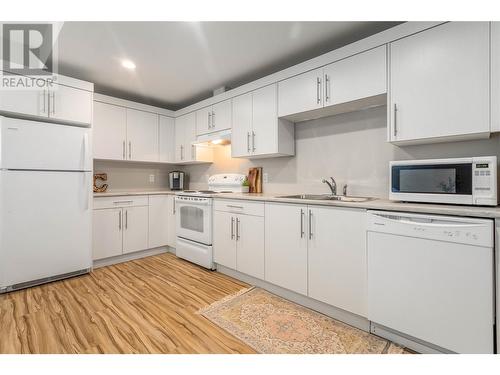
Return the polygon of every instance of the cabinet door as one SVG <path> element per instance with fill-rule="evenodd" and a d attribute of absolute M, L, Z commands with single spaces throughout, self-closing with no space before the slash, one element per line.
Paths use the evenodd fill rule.
<path fill-rule="evenodd" d="M 269 282 L 304 295 L 307 294 L 307 207 L 302 205 L 282 204 L 266 204 L 265 260 L 265 280 Z"/>
<path fill-rule="evenodd" d="M 324 68 L 324 106 L 335 105 L 386 93 L 386 73 L 387 69 L 386 62 L 386 45 L 352 56 L 329 65 Z"/>
<path fill-rule="evenodd" d="M 390 137 L 390 141 L 403 141 L 486 133 L 490 131 L 489 114 L 489 24 L 485 22 L 450 22 L 399 40 L 390 44 L 390 97 L 388 110 Z"/>
<path fill-rule="evenodd" d="M 175 162 L 175 122 L 173 118 L 160 115 L 159 118 L 159 160 L 162 162 Z"/>
<path fill-rule="evenodd" d="M 88 91 L 62 85 L 57 85 L 54 89 L 50 90 L 50 97 L 49 101 L 50 105 L 49 117 L 55 120 L 66 122 L 82 124 L 91 124 L 92 120 L 92 115 L 93 93 Z"/>
<path fill-rule="evenodd" d="M 93 243 L 92 247 L 93 251 L 93 259 L 96 260 L 116 256 L 122 254 L 122 208 L 112 209 L 93 210 Z"/>
<path fill-rule="evenodd" d="M 241 272 L 260 279 L 264 279 L 265 275 L 264 262 L 265 264 L 265 247 L 264 234 L 265 230 L 264 223 L 264 217 L 245 215 L 238 215 L 236 225 L 236 242 L 237 254 L 236 258 L 237 262 L 236 269 Z"/>
<path fill-rule="evenodd" d="M 251 147 L 250 143 L 251 141 L 252 121 L 252 92 L 233 98 L 232 103 L 232 122 L 231 145 L 231 151 L 232 157 L 248 157 L 251 153 Z"/>
<path fill-rule="evenodd" d="M 311 214 L 311 235 L 308 245 L 308 296 L 315 299 L 362 316 L 366 316 L 366 281 L 367 277 L 366 264 L 366 211 L 359 209 L 314 207 L 308 206 Z"/>
<path fill-rule="evenodd" d="M 176 246 L 176 216 L 175 197 L 174 195 L 171 195 L 167 196 L 167 201 L 168 207 L 167 205 L 168 215 L 168 241 L 167 243 L 169 247 L 175 248 Z"/>
<path fill-rule="evenodd" d="M 128 253 L 143 250 L 148 248 L 148 206 L 141 206 L 139 207 L 128 207 L 123 209 L 123 253 Z"/>
<path fill-rule="evenodd" d="M 183 161 L 192 162 L 201 160 L 205 156 L 204 151 L 210 149 L 207 147 L 199 146 L 194 146 L 192 143 L 196 141 L 196 117 L 195 113 L 187 114 L 187 120 L 185 123 L 185 130 L 184 128 L 185 136 L 183 150 Z"/>
<path fill-rule="evenodd" d="M 149 195 L 149 234 L 148 238 L 149 248 L 159 247 L 168 245 L 169 239 L 169 220 L 170 216 L 168 198 L 170 197 L 166 195 Z"/>
<path fill-rule="evenodd" d="M 176 118 L 175 121 L 175 162 L 183 162 L 185 158 L 185 152 L 184 148 L 185 144 L 185 134 L 186 124 L 190 115 L 191 114 L 187 114 Z"/>
<path fill-rule="evenodd" d="M 232 269 L 237 269 L 236 236 L 236 215 L 227 212 L 215 211 L 214 214 L 214 223 L 213 232 L 214 236 L 213 240 L 214 258 L 215 263 L 225 266 Z"/>
<path fill-rule="evenodd" d="M 212 126 L 211 131 L 219 131 L 229 129 L 231 128 L 232 110 L 231 103 L 231 99 L 220 102 L 213 105 L 212 120 Z"/>
<path fill-rule="evenodd" d="M 280 117 L 316 109 L 323 107 L 323 84 L 322 80 L 323 74 L 323 69 L 319 68 L 282 81 L 278 83 L 278 96 L 279 100 L 278 105 L 278 113 Z"/>
<path fill-rule="evenodd" d="M 2 89 L 0 92 L 0 111 L 36 117 L 48 117 L 48 99 L 47 90 L 20 90 L 14 89 L 10 90 L 6 89 Z"/>
<path fill-rule="evenodd" d="M 93 125 L 93 148 L 94 158 L 100 159 L 126 160 L 126 108 L 99 102 L 94 102 Z"/>
<path fill-rule="evenodd" d="M 159 161 L 159 153 L 158 149 L 159 145 L 158 138 L 158 128 L 159 116 L 156 114 L 127 108 L 127 129 L 128 151 L 128 160 L 141 161 Z"/>
<path fill-rule="evenodd" d="M 277 103 L 277 85 L 273 84 L 254 91 L 253 94 L 253 126 L 251 138 L 251 147 L 253 155 L 263 155 L 277 152 L 278 148 L 278 126 Z"/>
<path fill-rule="evenodd" d="M 198 110 L 195 112 L 196 124 L 196 131 L 195 136 L 209 133 L 213 131 L 212 126 L 212 105 Z"/>

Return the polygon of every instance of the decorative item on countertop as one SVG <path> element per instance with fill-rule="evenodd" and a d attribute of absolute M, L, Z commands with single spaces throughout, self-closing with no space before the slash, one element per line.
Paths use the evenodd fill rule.
<path fill-rule="evenodd" d="M 262 167 L 255 167 L 249 169 L 248 179 L 249 181 L 249 192 L 252 193 L 262 193 Z"/>
<path fill-rule="evenodd" d="M 93 192 L 97 193 L 101 193 L 106 192 L 107 188 L 108 188 L 108 184 L 105 184 L 105 183 L 100 186 L 97 185 L 97 181 L 107 181 L 107 174 L 105 173 L 96 173 L 95 175 L 94 173 L 93 186 Z"/>
<path fill-rule="evenodd" d="M 244 182 L 243 180 L 242 185 L 241 192 L 244 193 L 249 193 L 249 189 L 250 189 L 248 177 L 245 177 Z"/>

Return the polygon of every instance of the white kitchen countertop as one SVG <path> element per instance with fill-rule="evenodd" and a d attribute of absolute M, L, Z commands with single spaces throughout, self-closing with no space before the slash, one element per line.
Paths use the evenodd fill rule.
<path fill-rule="evenodd" d="M 311 205 L 332 206 L 355 208 L 390 211 L 411 212 L 457 216 L 461 216 L 485 218 L 500 218 L 500 206 L 493 207 L 440 204 L 410 203 L 406 203 L 381 199 L 375 199 L 363 202 L 349 202 L 284 198 L 276 198 L 280 194 L 230 193 L 216 194 L 213 198 L 220 199 L 240 199 L 245 200 L 277 202 L 303 204 Z"/>
<path fill-rule="evenodd" d="M 171 195 L 175 194 L 175 191 L 169 190 L 128 190 L 126 191 L 109 191 L 102 193 L 93 193 L 93 198 L 100 197 L 105 197 L 124 196 L 147 195 Z"/>
<path fill-rule="evenodd" d="M 277 198 L 282 194 L 256 193 L 220 193 L 212 196 L 216 199 L 227 199 L 246 200 L 266 202 L 276 202 L 328 206 L 332 206 L 354 208 L 378 210 L 421 213 L 445 215 L 474 217 L 485 218 L 500 218 L 500 206 L 493 207 L 440 204 L 410 203 L 406 203 L 394 201 L 390 201 L 386 199 L 374 199 L 363 202 L 348 202 L 321 200 L 295 199 L 293 198 Z M 94 193 L 94 198 L 101 197 L 126 196 L 143 195 L 174 195 L 177 191 L 167 190 L 128 190 L 126 191 L 110 191 L 103 193 Z"/>

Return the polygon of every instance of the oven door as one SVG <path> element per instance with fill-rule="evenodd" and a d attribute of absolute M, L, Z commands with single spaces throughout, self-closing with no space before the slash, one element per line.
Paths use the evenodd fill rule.
<path fill-rule="evenodd" d="M 195 201 L 191 200 L 183 200 L 182 197 L 176 197 L 176 223 L 177 237 L 178 237 L 208 245 L 212 245 L 212 203 L 211 199 L 200 199 Z"/>
<path fill-rule="evenodd" d="M 472 162 L 460 162 L 450 163 L 429 161 L 428 163 L 409 163 L 391 162 L 390 179 L 391 183 L 390 190 L 390 200 L 397 200 L 436 203 L 465 204 L 473 204 L 473 187 Z"/>

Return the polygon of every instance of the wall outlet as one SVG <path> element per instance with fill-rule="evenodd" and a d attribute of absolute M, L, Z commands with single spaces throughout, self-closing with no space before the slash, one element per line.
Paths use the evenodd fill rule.
<path fill-rule="evenodd" d="M 149 175 L 149 181 L 150 183 L 154 183 L 155 181 L 155 176 L 156 175 L 153 174 Z"/>
<path fill-rule="evenodd" d="M 268 177 L 268 173 L 263 173 L 263 183 L 268 183 L 269 179 Z"/>

